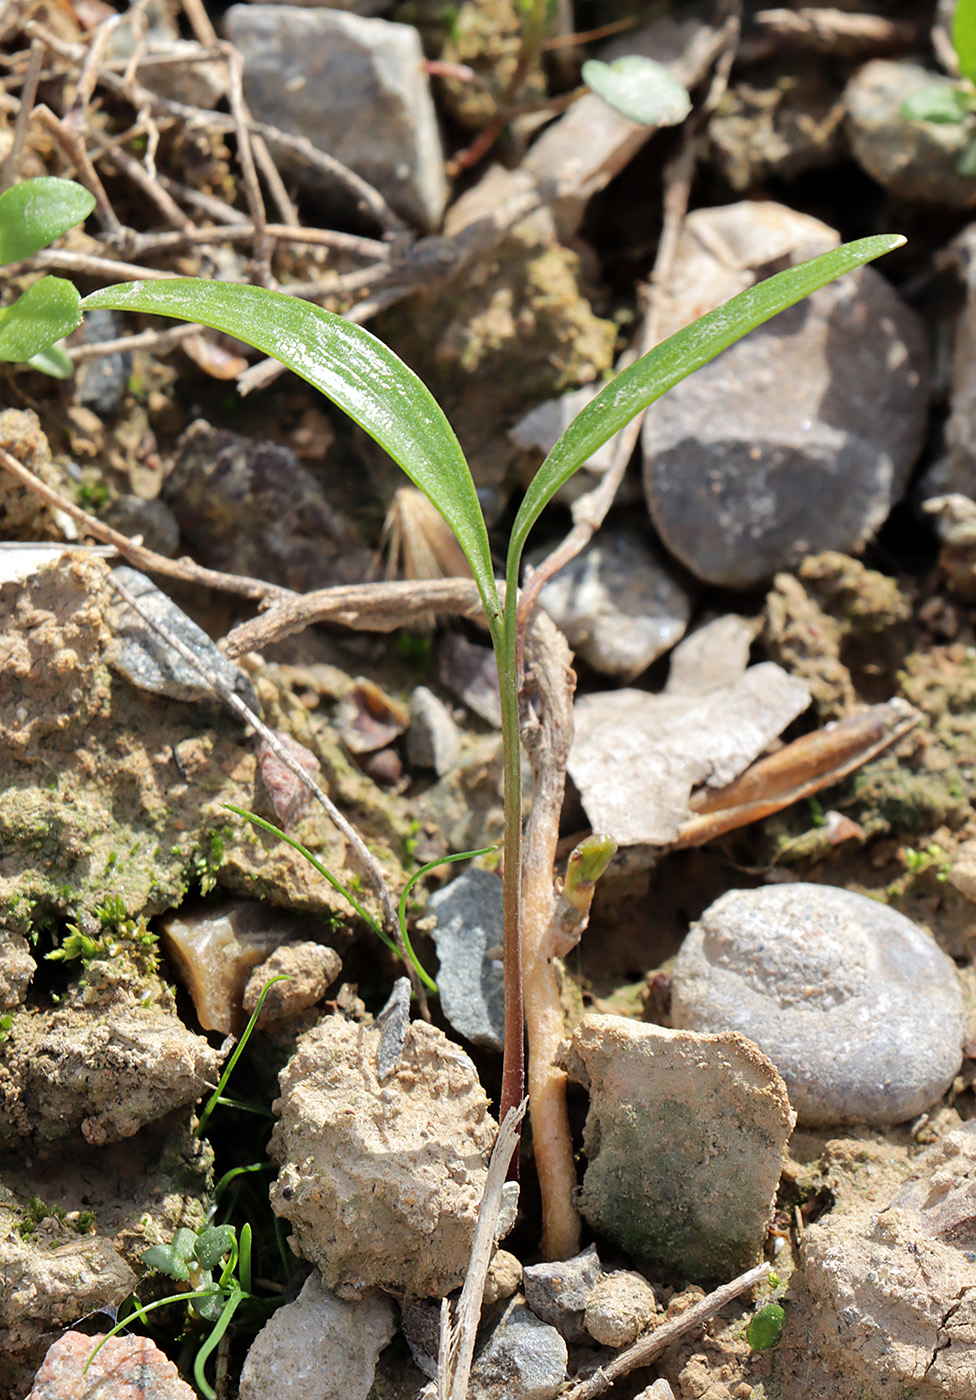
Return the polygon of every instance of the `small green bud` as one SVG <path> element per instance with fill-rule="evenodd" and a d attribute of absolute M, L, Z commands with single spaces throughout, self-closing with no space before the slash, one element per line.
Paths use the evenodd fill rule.
<path fill-rule="evenodd" d="M 758 1311 L 749 1323 L 746 1334 L 748 1343 L 753 1350 L 762 1351 L 772 1349 L 779 1342 L 785 1316 L 783 1306 L 771 1302 Z"/>

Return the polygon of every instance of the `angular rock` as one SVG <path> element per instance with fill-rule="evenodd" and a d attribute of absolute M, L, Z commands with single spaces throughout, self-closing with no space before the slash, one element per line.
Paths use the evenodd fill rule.
<path fill-rule="evenodd" d="M 410 1027 L 397 1071 L 382 1085 L 375 1070 L 381 1032 L 331 1016 L 301 1037 L 296 1052 L 280 1076 L 282 1095 L 274 1107 L 279 1116 L 268 1150 L 281 1169 L 270 1194 L 274 1211 L 293 1224 L 292 1248 L 319 1266 L 326 1285 L 345 1298 L 356 1298 L 372 1287 L 424 1297 L 439 1297 L 462 1284 L 496 1130 L 472 1062 L 435 1027 L 417 1021 Z"/>
<path fill-rule="evenodd" d="M 613 1016 L 588 1013 L 579 1023 L 562 1063 L 570 1075 L 590 1091 L 590 1105 L 583 1138 L 587 1165 L 578 1204 L 581 1214 L 596 1229 L 636 1259 L 658 1265 L 693 1281 L 733 1276 L 758 1261 L 771 1218 L 786 1145 L 795 1120 L 784 1085 L 771 1062 L 749 1041 L 734 1032 L 713 1036 L 666 1029 Z"/>
<path fill-rule="evenodd" d="M 628 1270 L 615 1270 L 598 1281 L 587 1298 L 584 1321 L 585 1329 L 593 1339 L 602 1345 L 617 1348 L 628 1346 L 653 1323 L 656 1311 L 656 1301 L 654 1291 L 642 1274 Z"/>
<path fill-rule="evenodd" d="M 286 1396 L 301 1396 L 306 1400 L 365 1400 L 373 1383 L 377 1358 L 396 1330 L 391 1301 L 376 1291 L 352 1302 L 335 1297 L 323 1284 L 317 1272 L 313 1270 L 295 1301 L 278 1308 L 256 1337 L 249 1350 L 240 1377 L 240 1400 L 280 1400 Z"/>
<path fill-rule="evenodd" d="M 664 558 L 651 545 L 646 535 L 635 530 L 610 526 L 600 531 L 589 545 L 550 580 L 540 592 L 539 603 L 563 632 L 574 652 L 603 675 L 634 679 L 682 637 L 691 613 L 692 599 Z M 529 563 L 537 565 L 547 555 L 547 549 L 530 555 Z"/>
<path fill-rule="evenodd" d="M 813 553 L 827 549 L 852 551 L 880 526 L 903 491 L 923 441 L 927 415 L 926 347 L 920 322 L 875 269 L 866 267 L 839 279 L 757 329 L 670 391 L 647 417 L 643 430 L 644 488 L 652 520 L 668 551 L 703 581 L 733 588 L 748 589 Z M 666 328 L 669 333 L 753 283 L 783 259 L 796 264 L 837 245 L 838 235 L 824 224 L 774 203 L 742 203 L 690 214 L 679 247 Z"/>
<path fill-rule="evenodd" d="M 805 1231 L 802 1246 L 802 1281 L 814 1301 L 812 1343 L 831 1372 L 845 1379 L 843 1394 L 877 1400 L 900 1393 L 918 1400 L 970 1400 L 976 1361 L 976 1233 L 973 1226 L 976 1191 L 976 1124 L 965 1123 L 912 1163 L 912 1179 L 881 1204 L 868 1202 L 829 1212 Z"/>
<path fill-rule="evenodd" d="M 312 801 L 312 793 L 295 771 L 279 757 L 265 737 L 260 735 L 257 742 L 258 767 L 263 785 L 271 801 L 277 823 L 287 830 L 305 815 Z M 303 771 L 314 781 L 318 781 L 321 765 L 315 754 L 284 731 L 275 730 L 275 736 Z"/>
<path fill-rule="evenodd" d="M 876 900 L 832 886 L 798 883 L 727 892 L 707 910 L 680 948 L 672 979 L 672 1016 L 675 1026 L 706 1032 L 735 1031 L 754 1040 L 782 1073 L 800 1123 L 809 1127 L 856 1121 L 882 1127 L 907 1120 L 931 1107 L 948 1088 L 960 1066 L 965 1035 L 962 990 L 953 964 L 921 927 Z"/>
<path fill-rule="evenodd" d="M 468 1392 L 470 1400 L 511 1400 L 515 1395 L 521 1400 L 554 1400 L 565 1382 L 568 1356 L 566 1343 L 555 1329 L 542 1321 L 517 1297 L 508 1306 L 477 1354 L 472 1370 Z"/>
<path fill-rule="evenodd" d="M 472 642 L 457 632 L 446 632 L 440 641 L 437 654 L 439 677 L 442 684 L 460 699 L 479 717 L 496 728 L 501 728 L 501 713 L 496 662 L 492 648 Z"/>
<path fill-rule="evenodd" d="M 807 685 L 766 661 L 745 671 L 736 681 L 699 696 L 656 694 L 630 689 L 583 696 L 574 706 L 575 736 L 567 765 L 594 830 L 608 831 L 621 845 L 667 845 L 690 814 L 689 800 L 693 787 L 721 788 L 741 773 L 810 702 Z"/>
<path fill-rule="evenodd" d="M 407 733 L 407 756 L 410 763 L 417 767 L 434 770 L 439 778 L 450 771 L 457 762 L 460 746 L 460 732 L 446 706 L 426 686 L 417 686 L 412 693 L 410 700 L 410 723 Z"/>
<path fill-rule="evenodd" d="M 105 1340 L 105 1333 L 90 1334 L 72 1331 L 60 1338 L 51 1346 L 37 1375 L 27 1400 L 83 1400 L 92 1395 L 123 1397 L 127 1400 L 195 1400 L 196 1392 L 180 1377 L 176 1365 L 146 1336 L 116 1336 Z M 94 1348 L 104 1340 L 103 1345 L 86 1370 L 86 1363 Z"/>
<path fill-rule="evenodd" d="M 602 1276 L 602 1269 L 595 1245 L 592 1244 L 574 1258 L 563 1261 L 545 1262 L 528 1266 L 524 1270 L 523 1282 L 527 1304 L 538 1317 L 555 1327 L 569 1343 L 584 1343 L 588 1336 L 583 1321 L 586 1304 L 592 1290 Z"/>
<path fill-rule="evenodd" d="M 501 1051 L 504 1037 L 504 979 L 501 952 L 503 933 L 502 885 L 497 875 L 475 867 L 429 897 L 427 908 L 438 920 L 432 934 L 440 961 L 437 979 L 443 1013 L 454 1028 L 470 1042 Z"/>
<path fill-rule="evenodd" d="M 289 449 L 274 442 L 258 441 L 215 428 L 198 419 L 180 437 L 174 469 L 166 478 L 161 496 L 173 511 L 194 557 L 211 568 L 262 578 L 302 592 L 335 583 L 359 581 L 365 576 L 365 556 L 355 548 L 346 524 L 330 504 L 326 491 Z"/>
<path fill-rule="evenodd" d="M 76 366 L 73 383 L 75 397 L 79 403 L 101 415 L 109 416 L 118 409 L 125 394 L 132 367 L 131 351 L 85 360 Z M 124 321 L 120 314 L 111 310 L 97 309 L 86 313 L 80 328 L 80 343 L 86 345 L 99 344 L 117 339 L 125 334 Z"/>
<path fill-rule="evenodd" d="M 161 637 L 120 596 L 109 617 L 115 638 L 108 655 L 109 664 L 138 689 L 183 701 L 219 705 L 222 701 L 211 685 Z M 111 577 L 123 585 L 148 613 L 194 653 L 212 674 L 252 709 L 260 708 L 251 680 L 218 649 L 205 632 L 143 574 L 125 565 L 112 570 Z"/>
<path fill-rule="evenodd" d="M 243 55 L 245 95 L 254 117 L 311 142 L 313 146 L 343 163 L 374 185 L 400 214 L 428 232 L 439 224 L 447 198 L 443 153 L 419 38 L 412 27 L 324 8 L 304 9 L 288 6 L 237 4 L 226 13 L 226 35 Z M 284 167 L 309 187 L 336 196 L 335 184 L 279 146 L 275 153 Z"/>
<path fill-rule="evenodd" d="M 913 62 L 876 59 L 863 66 L 850 80 L 844 94 L 851 143 L 855 157 L 871 177 L 900 198 L 920 203 L 965 208 L 976 205 L 976 180 L 958 171 L 957 162 L 970 138 L 966 122 L 935 122 L 910 119 L 903 114 L 904 101 L 923 91 L 937 89 L 949 92 L 958 85 L 951 79 Z"/>

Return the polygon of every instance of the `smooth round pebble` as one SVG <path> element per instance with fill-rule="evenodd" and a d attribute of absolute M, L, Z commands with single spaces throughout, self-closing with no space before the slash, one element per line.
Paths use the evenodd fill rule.
<path fill-rule="evenodd" d="M 927 933 L 904 916 L 867 897 L 830 886 L 798 883 L 727 893 L 708 908 L 679 951 L 672 982 L 672 1014 L 675 1027 L 711 1032 L 733 1029 L 752 1039 L 771 1059 L 785 1081 L 800 1124 L 812 1127 L 854 1122 L 886 1126 L 912 1118 L 938 1101 L 960 1068 L 964 1028 L 963 998 L 954 966 Z"/>

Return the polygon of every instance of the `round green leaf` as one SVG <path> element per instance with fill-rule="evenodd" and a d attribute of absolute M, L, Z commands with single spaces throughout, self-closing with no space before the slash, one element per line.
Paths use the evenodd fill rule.
<path fill-rule="evenodd" d="M 195 1243 L 195 1257 L 203 1269 L 213 1269 L 228 1252 L 233 1248 L 236 1241 L 235 1227 L 225 1224 L 220 1226 L 208 1227 L 201 1232 Z"/>
<path fill-rule="evenodd" d="M 72 360 L 56 345 L 52 345 L 32 356 L 27 362 L 31 368 L 55 378 L 62 379 L 70 378 L 74 372 L 74 366 Z"/>
<path fill-rule="evenodd" d="M 610 106 L 631 120 L 647 126 L 664 127 L 680 124 L 691 110 L 691 99 L 685 87 L 660 63 L 639 55 L 627 55 L 607 63 L 590 59 L 582 65 L 582 80 Z"/>
<path fill-rule="evenodd" d="M 754 1315 L 748 1326 L 746 1335 L 749 1345 L 755 1350 L 769 1350 L 776 1346 L 780 1338 L 785 1316 L 783 1307 L 776 1303 L 769 1303 Z"/>
<path fill-rule="evenodd" d="M 72 181 L 51 177 L 40 177 L 22 182 L 0 195 L 0 264 L 12 263 L 30 256 L 88 217 L 95 206 L 95 199 L 88 190 Z"/>
<path fill-rule="evenodd" d="M 79 294 L 73 284 L 64 279 L 48 276 L 35 283 L 16 301 L 0 313 L 0 360 L 15 362 L 29 361 L 75 329 L 81 322 Z"/>

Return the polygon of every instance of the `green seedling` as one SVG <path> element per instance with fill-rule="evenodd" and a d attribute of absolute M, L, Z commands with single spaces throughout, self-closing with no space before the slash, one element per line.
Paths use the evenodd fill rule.
<path fill-rule="evenodd" d="M 12 304 L 0 310 L 0 361 L 24 362 L 55 377 L 66 378 L 72 374 L 71 360 L 54 344 L 81 324 L 80 296 L 71 281 L 45 275 Z M 28 258 L 89 216 L 95 205 L 94 197 L 83 187 L 71 181 L 50 177 L 42 177 L 22 182 L 0 195 L 0 266 Z"/>
<path fill-rule="evenodd" d="M 769 1303 L 755 1314 L 748 1325 L 746 1332 L 747 1341 L 753 1350 L 762 1351 L 769 1350 L 775 1347 L 779 1341 L 785 1317 L 784 1307 L 776 1303 Z"/>
<path fill-rule="evenodd" d="M 524 1057 L 520 885 L 522 862 L 522 803 L 519 713 L 521 619 L 517 608 L 521 557 L 530 531 L 553 496 L 604 443 L 669 389 L 749 332 L 836 278 L 902 245 L 898 235 L 880 235 L 843 246 L 757 284 L 670 337 L 618 374 L 573 421 L 546 457 L 526 492 L 510 534 L 503 595 L 496 583 L 487 529 L 467 461 L 446 416 L 418 376 L 372 333 L 340 316 L 298 298 L 256 287 L 193 279 L 129 283 L 105 288 L 83 299 L 82 310 L 103 308 L 163 315 L 199 323 L 234 336 L 281 362 L 326 395 L 382 446 L 443 515 L 465 553 L 482 600 L 497 663 L 501 709 L 504 764 L 504 906 L 505 1036 L 500 1116 L 520 1103 L 524 1092 Z"/>
<path fill-rule="evenodd" d="M 951 37 L 958 63 L 961 80 L 953 86 L 943 84 L 922 88 L 904 101 L 901 110 L 905 119 L 941 125 L 946 124 L 964 126 L 966 138 L 955 164 L 960 174 L 976 176 L 976 0 L 958 0 L 952 20 Z"/>
<path fill-rule="evenodd" d="M 400 957 L 400 949 L 360 900 L 299 841 L 257 814 L 230 804 L 223 804 L 228 810 L 284 841 L 306 859 L 347 901 L 356 913 L 394 954 Z M 488 847 L 439 858 L 422 866 L 410 876 L 402 893 L 398 913 L 399 928 L 403 947 L 427 992 L 437 993 L 437 985 L 420 963 L 412 947 L 407 928 L 407 906 L 410 893 L 420 879 L 439 866 L 488 854 L 497 847 Z"/>
<path fill-rule="evenodd" d="M 650 58 L 635 54 L 623 56 L 608 63 L 593 59 L 583 62 L 581 73 L 582 79 L 602 100 L 626 117 L 642 125 L 657 127 L 675 126 L 684 121 L 691 111 L 691 98 L 686 88 L 674 77 L 666 66 Z"/>

